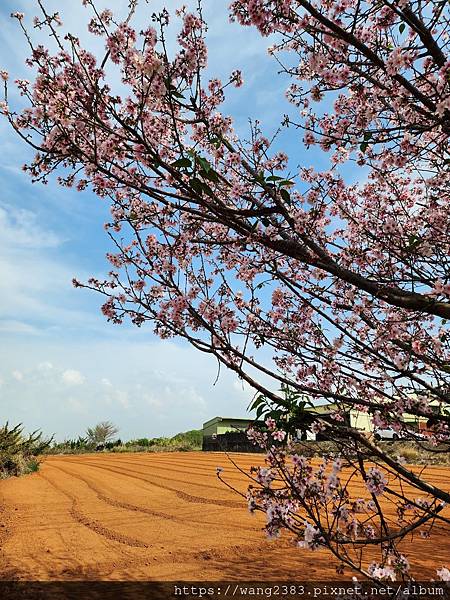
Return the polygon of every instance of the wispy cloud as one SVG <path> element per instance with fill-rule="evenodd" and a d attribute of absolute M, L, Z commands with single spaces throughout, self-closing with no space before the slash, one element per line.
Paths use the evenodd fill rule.
<path fill-rule="evenodd" d="M 83 374 L 79 371 L 75 369 L 68 369 L 63 372 L 61 376 L 62 382 L 70 386 L 77 385 L 75 386 L 81 385 L 85 382 L 85 378 Z"/>
<path fill-rule="evenodd" d="M 253 391 L 237 382 L 233 373 L 223 372 L 216 386 L 217 365 L 214 360 L 176 342 L 161 342 L 144 328 L 140 332 L 127 327 L 113 329 L 99 313 L 100 298 L 71 287 L 72 276 L 84 280 L 95 273 L 100 276 L 109 268 L 104 259 L 109 243 L 103 231 L 108 209 L 98 198 L 61 189 L 51 182 L 48 186 L 32 185 L 20 168 L 33 154 L 12 132 L 4 119 L 0 121 L 0 187 L 0 331 L 5 342 L 0 347 L 0 414 L 12 422 L 24 422 L 28 429 L 43 428 L 47 434 L 56 433 L 59 439 L 78 435 L 100 420 L 111 419 L 119 426 L 123 437 L 157 436 L 201 426 L 202 422 L 218 414 L 243 416 Z M 238 90 L 230 89 L 225 109 L 235 117 L 239 129 L 246 132 L 248 116 L 272 122 L 280 106 L 273 100 L 280 92 L 280 84 L 274 76 L 277 67 L 265 53 L 267 42 L 252 30 L 228 24 L 227 3 L 206 0 L 203 5 L 208 24 L 209 63 L 206 77 L 226 77 L 234 68 L 242 68 L 247 85 Z M 37 10 L 31 0 L 5 0 L 0 7 L 0 67 L 9 70 L 13 77 L 32 77 L 23 63 L 29 51 L 14 21 L 8 19 L 11 10 L 23 10 L 29 24 Z M 78 0 L 62 3 L 58 0 L 45 0 L 50 11 L 60 10 L 64 23 L 62 32 L 70 28 L 94 52 L 104 43 L 86 32 L 89 13 Z M 151 21 L 151 14 L 167 4 L 171 10 L 179 4 L 166 0 L 154 0 L 150 3 L 142 2 L 135 21 L 139 30 Z M 128 3 L 99 0 L 99 8 L 112 5 L 124 14 Z M 170 46 L 173 52 L 176 48 L 174 25 Z M 187 0 L 186 5 L 193 7 L 197 0 Z M 250 114 L 257 103 L 258 115 Z"/>
<path fill-rule="evenodd" d="M 171 342 L 127 342 L 119 337 L 103 342 L 80 343 L 69 345 L 63 342 L 44 345 L 37 340 L 30 341 L 26 355 L 17 351 L 23 347 L 17 342 L 12 342 L 8 349 L 0 348 L 0 377 L 3 383 L 0 389 L 0 406 L 11 422 L 23 422 L 29 430 L 41 428 L 48 434 L 55 433 L 59 439 L 69 436 L 75 437 L 83 433 L 87 427 L 107 418 L 113 421 L 120 427 L 120 435 L 126 439 L 133 437 L 171 435 L 183 430 L 201 427 L 203 422 L 216 415 L 229 415 L 244 416 L 246 407 L 252 394 L 248 389 L 243 390 L 237 383 L 234 374 L 224 372 L 215 386 L 216 364 L 211 358 L 201 355 L 191 348 L 183 348 Z"/>
<path fill-rule="evenodd" d="M 45 248 L 53 248 L 59 246 L 63 241 L 55 232 L 44 229 L 39 222 L 35 213 L 26 209 L 16 207 L 0 202 L 0 228 L 2 231 L 2 235 L 0 239 L 0 246 L 7 252 L 13 249 L 24 248 L 36 249 Z"/>

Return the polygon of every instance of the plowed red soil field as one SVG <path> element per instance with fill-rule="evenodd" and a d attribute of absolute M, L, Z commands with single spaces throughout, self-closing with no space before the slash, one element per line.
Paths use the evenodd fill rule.
<path fill-rule="evenodd" d="M 335 565 L 327 553 L 301 550 L 286 536 L 276 541 L 268 541 L 261 530 L 265 519 L 262 515 L 253 516 L 248 513 L 245 502 L 217 480 L 215 470 L 218 465 L 225 467 L 224 477 L 233 485 L 245 491 L 246 479 L 229 463 L 225 455 L 212 453 L 163 453 L 159 454 L 109 454 L 47 457 L 37 474 L 0 481 L 0 578 L 30 580 L 255 580 L 300 579 L 319 580 L 336 579 Z M 409 544 L 405 550 L 411 561 L 421 565 L 418 575 L 428 579 L 435 576 L 435 568 L 450 562 L 450 535 L 441 528 L 432 539 Z M 242 454 L 233 456 L 246 471 L 253 464 L 262 464 L 263 457 Z M 433 468 L 429 480 L 445 486 L 449 470 Z"/>

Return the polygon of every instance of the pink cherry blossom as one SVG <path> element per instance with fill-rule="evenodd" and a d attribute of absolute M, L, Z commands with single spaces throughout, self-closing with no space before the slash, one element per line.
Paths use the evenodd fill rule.
<path fill-rule="evenodd" d="M 290 106 L 273 122 L 258 121 L 256 100 L 243 106 L 251 119 L 248 131 L 235 127 L 226 97 L 243 83 L 239 65 L 230 65 L 231 76 L 223 81 L 208 69 L 207 27 L 202 12 L 181 7 L 171 15 L 165 8 L 144 24 L 136 18 L 136 2 L 131 2 L 129 15 L 120 21 L 108 8 L 97 9 L 94 0 L 81 0 L 90 13 L 88 29 L 102 47 L 95 55 L 84 47 L 77 32 L 59 34 L 59 17 L 42 9 L 31 34 L 27 31 L 23 13 L 13 13 L 19 30 L 28 35 L 30 78 L 10 81 L 2 70 L 4 96 L 0 111 L 21 138 L 33 146 L 34 158 L 23 168 L 35 182 L 47 183 L 53 176 L 63 188 L 94 192 L 111 213 L 104 228 L 111 243 L 106 273 L 75 284 L 103 295 L 102 314 L 113 323 L 148 327 L 163 340 L 179 336 L 232 371 L 267 401 L 267 414 L 283 414 L 283 430 L 269 421 L 261 432 L 256 425 L 247 431 L 250 442 L 267 453 L 265 466 L 252 472 L 251 511 L 261 510 L 267 515 L 266 532 L 274 538 L 287 528 L 305 548 L 327 547 L 366 577 L 412 577 L 397 546 L 404 537 L 438 521 L 442 502 L 450 499 L 445 486 L 430 487 L 427 472 L 417 476 L 354 423 L 355 410 L 380 428 L 391 427 L 398 435 L 407 434 L 412 421 L 426 431 L 430 448 L 450 443 L 448 404 L 450 349 L 449 210 L 450 48 L 448 7 L 436 0 L 383 3 L 346 0 L 233 0 L 230 19 L 266 37 L 271 55 L 281 73 L 280 110 L 286 98 Z M 299 433 L 333 440 L 333 454 L 314 466 L 296 446 Z M 352 544 L 362 550 L 378 544 L 381 558 L 372 568 L 349 550 Z M 350 467 L 361 489 L 365 484 L 370 499 L 349 497 L 345 482 Z M 383 530 L 382 495 L 390 499 L 399 521 Z"/>
<path fill-rule="evenodd" d="M 286 435 L 286 432 L 282 430 L 272 431 L 272 437 L 276 440 L 281 442 L 285 439 Z"/>
<path fill-rule="evenodd" d="M 439 580 L 443 581 L 448 582 L 450 581 L 450 571 L 447 567 L 443 567 L 437 570 L 437 575 L 439 579 Z"/>
<path fill-rule="evenodd" d="M 265 420 L 265 423 L 267 427 L 270 431 L 274 431 L 276 427 L 276 421 L 272 418 L 270 417 Z"/>

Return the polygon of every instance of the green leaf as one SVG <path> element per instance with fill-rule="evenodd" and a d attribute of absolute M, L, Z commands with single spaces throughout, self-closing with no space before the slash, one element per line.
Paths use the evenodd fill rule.
<path fill-rule="evenodd" d="M 408 242 L 407 251 L 412 251 L 416 249 L 418 245 L 420 245 L 421 242 L 421 238 L 414 234 L 413 234 L 409 236 Z"/>
<path fill-rule="evenodd" d="M 213 137 L 209 140 L 212 145 L 214 145 L 218 150 L 222 144 L 221 140 L 220 139 L 216 137 Z"/>
<path fill-rule="evenodd" d="M 191 187 L 197 194 L 202 195 L 203 193 L 203 184 L 201 180 L 197 178 L 194 178 L 190 179 L 189 183 Z"/>
<path fill-rule="evenodd" d="M 401 33 L 403 33 L 404 29 L 405 31 L 406 25 L 405 23 L 401 23 L 399 27 L 400 34 Z"/>
<path fill-rule="evenodd" d="M 279 421 L 283 415 L 284 414 L 283 411 L 279 410 L 275 410 L 271 412 L 270 415 L 274 420 Z"/>
<path fill-rule="evenodd" d="M 281 189 L 280 192 L 280 194 L 283 199 L 284 200 L 289 203 L 291 201 L 291 197 L 289 193 L 286 189 Z"/>
<path fill-rule="evenodd" d="M 280 181 L 279 184 L 281 186 L 286 186 L 290 187 L 295 185 L 295 183 L 293 181 L 284 179 L 286 180 L 284 180 Z"/>
<path fill-rule="evenodd" d="M 368 143 L 366 142 L 364 142 L 360 144 L 360 148 L 361 152 L 365 152 L 366 151 L 368 147 Z"/>
<path fill-rule="evenodd" d="M 207 173 L 211 170 L 211 166 L 209 162 L 205 159 L 201 157 L 197 157 L 197 161 L 198 163 L 205 172 Z"/>
<path fill-rule="evenodd" d="M 256 180 L 263 186 L 265 186 L 266 182 L 264 175 L 264 173 L 258 173 L 255 177 Z"/>
<path fill-rule="evenodd" d="M 211 197 L 215 197 L 215 195 L 213 191 L 209 185 L 196 177 L 191 179 L 190 179 L 189 183 L 191 187 L 197 194 L 202 195 L 205 193 Z"/>
<path fill-rule="evenodd" d="M 207 183 L 202 181 L 201 183 L 204 192 L 211 197 L 215 198 L 215 193 Z"/>
<path fill-rule="evenodd" d="M 205 171 L 201 171 L 201 175 L 211 181 L 215 182 L 219 181 L 219 177 L 217 173 L 217 172 L 212 169 L 211 169 L 207 172 Z"/>
<path fill-rule="evenodd" d="M 249 409 L 250 410 L 254 410 L 260 405 L 266 402 L 266 398 L 262 395 L 259 395 L 251 405 Z"/>
<path fill-rule="evenodd" d="M 263 405 L 259 405 L 256 412 L 256 419 L 259 419 L 266 411 L 267 410 L 265 406 Z"/>
<path fill-rule="evenodd" d="M 300 412 L 304 411 L 304 409 L 306 405 L 306 401 L 303 401 L 299 402 L 299 403 L 297 407 L 298 411 Z"/>
<path fill-rule="evenodd" d="M 171 166 L 177 168 L 188 168 L 192 166 L 191 160 L 187 158 L 179 158 L 181 159 L 177 159 Z"/>

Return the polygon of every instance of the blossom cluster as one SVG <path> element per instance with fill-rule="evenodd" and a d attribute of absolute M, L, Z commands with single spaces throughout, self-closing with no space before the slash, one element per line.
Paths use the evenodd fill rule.
<path fill-rule="evenodd" d="M 112 323 L 150 324 L 160 338 L 182 337 L 199 350 L 210 354 L 253 388 L 282 406 L 283 396 L 273 391 L 283 384 L 298 394 L 284 421 L 271 417 L 263 431 L 251 430 L 248 435 L 256 444 L 276 450 L 268 459 L 271 471 L 258 474 L 266 496 L 248 498 L 252 508 L 260 502 L 268 515 L 267 530 L 275 537 L 283 527 L 296 530 L 300 542 L 314 546 L 329 543 L 327 525 L 308 512 L 315 501 L 332 517 L 335 544 L 381 539 L 380 522 L 372 516 L 397 475 L 421 493 L 430 489 L 405 466 L 387 456 L 352 424 L 352 408 L 365 415 L 377 427 L 390 427 L 405 437 L 412 417 L 426 433 L 430 446 L 449 443 L 448 391 L 450 387 L 449 280 L 450 235 L 448 141 L 450 129 L 449 7 L 435 0 L 383 3 L 342 0 L 233 0 L 230 16 L 244 26 L 253 26 L 274 42 L 271 48 L 290 84 L 286 94 L 292 108 L 273 137 L 259 120 L 251 120 L 249 135 L 239 136 L 225 108 L 226 96 L 244 83 L 240 70 L 234 67 L 227 81 L 205 73 L 207 65 L 206 24 L 200 11 L 177 10 L 178 34 L 174 51 L 167 42 L 170 15 L 165 9 L 139 28 L 132 18 L 137 2 L 131 1 L 129 18 L 119 22 L 110 9 L 96 10 L 94 0 L 82 1 L 93 14 L 87 29 L 105 43 L 98 57 L 83 47 L 78 36 L 58 34 L 58 16 L 45 13 L 36 22 L 35 36 L 51 35 L 54 54 L 28 34 L 23 13 L 13 13 L 33 48 L 27 62 L 34 75 L 10 84 L 8 72 L 0 71 L 5 96 L 0 109 L 17 133 L 37 151 L 25 170 L 34 180 L 45 183 L 55 174 L 61 186 L 92 191 L 111 206 L 105 229 L 115 245 L 108 255 L 110 272 L 75 286 L 91 288 L 104 296 L 102 312 Z M 282 460 L 287 492 L 272 486 L 273 469 L 279 469 L 280 449 L 289 443 L 296 423 L 300 432 L 338 440 L 371 500 L 347 499 L 339 463 L 326 462 L 315 470 L 299 452 L 292 453 L 292 464 Z M 329 162 L 320 172 L 306 151 L 294 156 L 302 141 L 328 154 Z M 399 500 L 398 511 L 419 522 L 422 511 L 437 508 L 430 499 L 427 508 Z M 18 113 L 9 103 L 9 85 L 15 85 L 27 106 Z M 363 459 L 375 456 L 389 464 L 389 475 L 378 464 L 365 469 Z M 333 406 L 320 415 L 306 411 L 306 404 Z M 367 523 L 357 516 L 365 512 L 371 516 Z M 300 518 L 296 502 L 304 503 Z M 373 569 L 390 567 L 385 561 Z"/>

